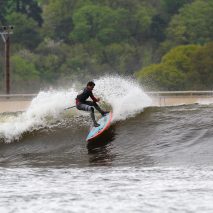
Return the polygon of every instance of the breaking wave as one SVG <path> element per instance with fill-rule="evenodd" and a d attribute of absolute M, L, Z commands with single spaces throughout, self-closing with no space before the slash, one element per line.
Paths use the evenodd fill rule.
<path fill-rule="evenodd" d="M 0 114 L 0 136 L 1 140 L 7 143 L 20 140 L 20 139 L 24 134 L 42 129 L 51 129 L 57 126 L 83 125 L 90 126 L 90 119 L 88 113 L 76 110 L 75 108 L 68 110 L 64 110 L 68 107 L 75 105 L 75 98 L 80 88 L 74 87 L 64 90 L 52 90 L 40 92 L 32 101 L 28 109 L 24 112 L 12 114 Z M 139 84 L 134 80 L 130 78 L 125 78 L 118 76 L 106 76 L 95 80 L 96 86 L 94 90 L 94 94 L 102 99 L 100 103 L 102 108 L 107 108 L 113 111 L 113 118 L 114 122 L 132 117 L 141 112 L 147 107 L 152 105 L 152 99 L 147 95 L 145 93 Z"/>

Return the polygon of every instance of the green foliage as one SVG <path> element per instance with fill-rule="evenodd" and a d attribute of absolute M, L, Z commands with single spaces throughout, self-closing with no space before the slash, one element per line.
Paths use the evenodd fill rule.
<path fill-rule="evenodd" d="M 179 46 L 175 48 L 170 50 L 162 59 L 161 63 L 165 64 L 166 65 L 175 67 L 180 71 L 186 73 L 190 70 L 191 70 L 192 63 L 191 61 L 192 57 L 195 52 L 199 47 L 200 46 L 194 45 L 189 45 L 185 46 Z"/>
<path fill-rule="evenodd" d="M 7 21 L 6 16 L 14 12 L 21 13 L 32 19 L 37 22 L 38 25 L 41 26 L 43 21 L 41 17 L 42 10 L 41 9 L 41 8 L 36 0 L 9 0 L 3 1 L 5 0 L 1 1 L 0 2 L 0 21 L 2 21 L 2 24 L 6 25 L 7 24 L 12 24 L 8 22 Z"/>
<path fill-rule="evenodd" d="M 64 49 L 62 44 L 59 42 L 54 42 L 53 40 L 49 40 L 47 39 L 42 43 L 41 43 L 37 49 L 37 51 L 38 57 L 36 61 L 36 65 L 40 73 L 41 78 L 47 82 L 55 82 L 60 75 L 59 69 L 60 69 L 61 64 L 63 64 L 66 56 L 65 56 L 67 49 Z"/>
<path fill-rule="evenodd" d="M 193 56 L 192 61 L 192 71 L 191 78 L 192 78 L 194 82 L 198 82 L 198 86 L 194 89 L 198 88 L 199 89 L 213 90 L 213 46 L 213 42 L 209 42 L 211 43 L 208 43 L 202 47 L 199 47 L 198 49 Z M 196 75 L 193 74 L 196 73 Z"/>
<path fill-rule="evenodd" d="M 212 40 L 213 30 L 212 25 L 213 27 L 213 1 L 211 0 L 197 0 L 191 4 L 187 4 L 181 9 L 179 14 L 174 16 L 171 21 L 171 22 L 167 31 L 168 32 L 167 36 L 169 40 L 173 41 L 173 45 L 182 44 L 187 44 L 191 43 L 198 44 L 202 44 L 208 42 Z"/>
<path fill-rule="evenodd" d="M 115 0 L 83 0 L 78 0 L 77 4 L 77 8 L 79 8 L 88 5 L 92 5 L 105 6 L 109 7 L 113 9 L 123 8 L 128 10 L 131 11 L 135 11 L 136 8 L 141 5 L 144 1 L 146 2 L 146 0 Z"/>
<path fill-rule="evenodd" d="M 212 85 L 213 75 L 212 69 L 213 61 L 212 63 L 213 51 L 213 43 L 210 43 L 204 46 L 194 45 L 179 46 L 173 49 L 164 56 L 160 64 L 152 65 L 136 73 L 137 78 L 147 87 L 151 87 L 156 89 L 169 90 L 177 90 L 208 89 L 212 89 Z"/>
<path fill-rule="evenodd" d="M 73 74 L 78 74 L 78 72 L 83 72 L 85 66 L 89 66 L 89 62 L 93 61 L 92 60 L 88 53 L 87 54 L 83 46 L 84 45 L 76 45 L 74 46 L 73 46 L 72 50 L 69 51 L 68 56 L 64 62 L 64 63 L 61 68 L 61 71 L 62 75 L 70 76 Z M 91 60 L 88 60 L 89 59 Z"/>
<path fill-rule="evenodd" d="M 66 41 L 68 38 L 69 33 L 73 28 L 72 14 L 77 0 L 71 0 L 73 1 L 67 0 L 62 0 L 64 1 L 58 0 L 51 0 L 44 6 L 43 11 L 43 16 L 44 22 L 43 29 L 43 33 L 46 37 L 50 37 L 53 39 L 57 40 L 61 40 L 62 39 Z"/>
<path fill-rule="evenodd" d="M 151 27 L 154 16 L 155 14 L 156 16 L 156 12 L 153 8 L 149 7 L 142 6 L 138 8 L 137 9 L 134 15 L 133 16 L 133 26 L 135 26 L 134 29 L 133 33 L 139 41 L 143 38 L 143 39 L 149 36 L 150 34 L 150 27 Z"/>
<path fill-rule="evenodd" d="M 31 93 L 35 91 L 35 90 L 41 82 L 39 70 L 37 69 L 36 64 L 37 56 L 27 50 L 22 50 L 17 54 L 11 57 L 11 63 L 12 71 L 11 78 L 12 84 L 12 88 L 11 88 L 13 93 L 22 93 L 27 91 L 27 92 Z"/>
<path fill-rule="evenodd" d="M 16 55 L 11 58 L 11 59 L 13 70 L 13 79 L 14 81 L 23 80 L 25 81 L 34 79 L 38 79 L 39 77 L 39 73 L 34 63 L 30 61 L 19 55 Z"/>
<path fill-rule="evenodd" d="M 6 23 L 6 19 L 5 17 L 9 14 L 14 11 L 15 7 L 14 2 L 13 0 L 8 0 L 6 1 L 0 1 L 0 24 L 4 25 L 8 24 Z"/>
<path fill-rule="evenodd" d="M 92 39 L 96 39 L 103 43 L 103 44 L 107 44 L 115 42 L 120 42 L 127 38 L 129 34 L 128 30 L 125 28 L 121 28 L 118 30 L 119 26 L 123 26 L 127 20 L 127 11 L 123 9 L 114 10 L 108 7 L 102 7 L 94 5 L 87 5 L 75 11 L 73 17 L 74 29 L 70 35 L 71 39 L 77 42 L 86 42 Z"/>
<path fill-rule="evenodd" d="M 112 70 L 122 74 L 129 74 L 127 73 L 133 69 L 134 71 L 135 59 L 134 61 L 135 55 L 135 48 L 132 46 L 126 43 L 122 43 L 118 44 L 117 43 L 113 43 L 105 47 L 105 48 L 103 51 L 103 55 L 102 62 L 106 64 L 109 64 Z"/>
<path fill-rule="evenodd" d="M 163 64 L 155 64 L 148 67 L 137 73 L 136 72 L 136 76 L 138 79 L 143 85 L 145 87 L 149 89 L 160 90 L 167 90 L 165 91 L 172 90 L 180 90 L 184 88 L 184 81 L 186 77 L 183 73 L 179 72 L 174 66 L 171 66 Z"/>
<path fill-rule="evenodd" d="M 41 26 L 43 22 L 41 15 L 42 11 L 40 6 L 39 6 L 37 1 L 35 0 L 15 0 L 17 1 L 13 1 L 16 6 L 16 12 L 21 13 L 26 15 L 30 18 L 31 18 L 35 21 L 36 21 L 39 26 Z"/>
<path fill-rule="evenodd" d="M 37 90 L 41 84 L 55 84 L 59 79 L 68 80 L 86 80 L 110 73 L 117 73 L 131 75 L 138 69 L 137 76 L 144 85 L 154 84 L 151 88 L 170 90 L 193 89 L 212 89 L 212 43 L 207 42 L 212 41 L 213 29 L 213 0 L 207 0 L 113 0 L 15 0 L 0 1 L 0 24 L 4 25 L 9 24 L 15 26 L 14 33 L 11 37 L 11 50 L 15 84 L 21 86 L 25 79 L 32 89 L 30 82 L 37 82 Z M 2 42 L 0 47 L 1 81 L 3 81 L 4 59 L 4 43 Z M 181 44 L 186 46 L 177 46 Z"/>
<path fill-rule="evenodd" d="M 31 49 L 35 48 L 41 41 L 41 36 L 40 36 L 38 27 L 36 23 L 33 19 L 27 17 L 26 15 L 19 13 L 14 12 L 6 17 L 7 18 L 7 22 L 12 24 L 14 27 L 14 32 L 13 41 L 16 43 L 23 45 L 23 47 Z"/>
<path fill-rule="evenodd" d="M 42 78 L 43 79 L 52 82 L 56 81 L 57 77 L 58 79 L 59 73 L 58 74 L 57 70 L 60 66 L 60 59 L 57 55 L 51 54 L 48 55 L 44 57 L 40 56 L 39 60 L 37 65 L 40 71 L 40 75 Z"/>
<path fill-rule="evenodd" d="M 171 0 L 173 1 L 169 0 L 164 0 L 165 7 L 168 13 L 173 15 L 177 13 L 180 8 L 184 6 L 184 4 L 189 4 L 193 2 L 193 0 Z"/>

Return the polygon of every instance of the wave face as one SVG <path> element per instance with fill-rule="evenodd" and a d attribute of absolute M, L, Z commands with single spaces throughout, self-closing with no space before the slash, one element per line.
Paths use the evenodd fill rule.
<path fill-rule="evenodd" d="M 1 194 L 0 205 L 3 212 L 8 212 L 8 207 L 11 211 L 24 212 L 28 209 L 32 212 L 65 212 L 100 212 L 109 212 L 109 208 L 113 212 L 136 212 L 142 209 L 146 212 L 200 212 L 200 208 L 210 213 L 213 209 L 212 201 L 213 179 L 213 138 L 212 123 L 213 117 L 212 113 L 213 105 L 200 105 L 165 107 L 147 107 L 143 111 L 123 120 L 116 121 L 111 127 L 111 131 L 107 136 L 108 144 L 88 153 L 85 140 L 88 130 L 89 118 L 78 114 L 65 113 L 63 121 L 58 121 L 49 128 L 44 128 L 27 133 L 20 138 L 19 142 L 7 143 L 0 143 L 0 182 Z"/>
<path fill-rule="evenodd" d="M 0 165 L 5 166 L 21 165 L 57 167 L 86 167 L 92 165 L 131 166 L 195 166 L 213 166 L 213 143 L 212 145 L 213 138 L 212 123 L 213 117 L 212 113 L 213 105 L 197 105 L 188 105 L 168 107 L 147 107 L 141 112 L 121 120 L 117 120 L 111 127 L 110 131 L 103 141 L 99 141 L 100 143 L 107 142 L 106 144 L 93 152 L 88 153 L 85 139 L 88 133 L 90 120 L 87 114 L 80 114 L 74 110 L 68 113 L 64 111 L 63 116 L 56 116 L 57 119 L 61 117 L 61 120 L 55 120 L 55 123 L 50 124 L 47 118 L 42 124 L 47 123 L 46 127 L 41 128 L 37 126 L 38 130 L 25 132 L 19 140 L 19 142 L 7 143 L 0 143 Z M 5 120 L 12 119 L 17 119 L 24 115 L 11 115 Z"/>

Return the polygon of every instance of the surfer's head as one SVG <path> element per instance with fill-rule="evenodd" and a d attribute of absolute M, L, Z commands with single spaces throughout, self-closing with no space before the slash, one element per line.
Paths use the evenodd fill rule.
<path fill-rule="evenodd" d="M 93 89 L 95 85 L 96 84 L 92 81 L 91 81 L 87 83 L 87 88 L 89 88 L 90 90 L 94 90 Z"/>

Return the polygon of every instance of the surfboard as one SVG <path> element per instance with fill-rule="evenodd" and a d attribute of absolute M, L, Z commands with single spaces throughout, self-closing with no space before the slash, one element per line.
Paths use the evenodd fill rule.
<path fill-rule="evenodd" d="M 112 112 L 109 112 L 108 114 L 100 118 L 97 122 L 97 123 L 101 125 L 98 127 L 92 127 L 92 128 L 89 133 L 86 139 L 87 142 L 90 142 L 96 139 L 105 131 L 109 128 L 112 120 Z"/>

